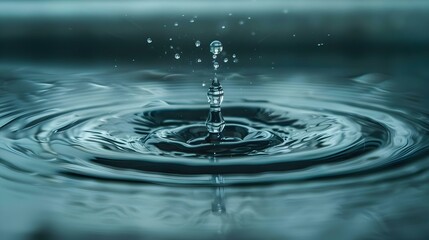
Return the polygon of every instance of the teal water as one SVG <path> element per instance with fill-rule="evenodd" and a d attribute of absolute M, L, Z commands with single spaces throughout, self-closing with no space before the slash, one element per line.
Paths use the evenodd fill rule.
<path fill-rule="evenodd" d="M 428 41 L 429 2 L 424 0 L 347 0 L 309 1 L 257 0 L 183 1 L 155 0 L 95 1 L 41 0 L 9 1 L 0 1 L 0 240 L 66 239 L 263 239 L 336 240 L 353 239 L 426 240 L 429 235 L 428 179 L 429 153 Z M 216 43 L 211 54 L 209 44 L 218 39 L 223 47 Z"/>
<path fill-rule="evenodd" d="M 0 71 L 0 190 L 2 233 L 8 239 L 68 239 L 100 237 L 107 239 L 140 238 L 147 239 L 177 239 L 178 234 L 187 239 L 358 239 L 370 237 L 386 239 L 401 239 L 405 236 L 422 236 L 427 230 L 429 190 L 426 186 L 428 175 L 428 119 L 425 95 L 407 90 L 407 81 L 400 76 L 372 73 L 356 75 L 353 70 L 331 71 L 303 71 L 298 69 L 224 71 L 219 74 L 225 93 L 222 111 L 226 123 L 224 137 L 235 140 L 215 143 L 193 141 L 208 134 L 205 123 L 209 109 L 206 94 L 209 81 L 213 73 L 187 67 L 177 70 L 121 68 L 77 68 L 32 66 L 24 67 L 7 65 Z"/>

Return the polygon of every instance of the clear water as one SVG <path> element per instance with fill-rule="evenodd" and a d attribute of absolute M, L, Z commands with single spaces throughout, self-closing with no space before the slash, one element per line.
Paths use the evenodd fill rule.
<path fill-rule="evenodd" d="M 0 240 L 79 239 L 176 239 L 337 240 L 352 239 L 427 240 L 429 235 L 429 110 L 428 80 L 429 34 L 425 30 L 429 21 L 429 0 L 329 1 L 236 0 L 232 1 L 75 1 L 27 0 L 23 1 L 0 1 Z M 222 48 L 217 44 L 210 53 L 210 42 L 220 40 Z"/>
<path fill-rule="evenodd" d="M 9 67 L 1 69 L 0 104 L 0 181 L 2 220 L 11 221 L 15 227 L 1 230 L 8 236 L 51 239 L 96 236 L 112 239 L 124 237 L 174 238 L 179 234 L 189 239 L 219 238 L 278 239 L 290 238 L 309 239 L 339 239 L 372 236 L 389 239 L 394 234 L 414 233 L 419 237 L 427 225 L 428 170 L 429 122 L 424 100 L 394 88 L 393 80 L 378 74 L 367 74 L 351 77 L 341 73 L 280 70 L 261 75 L 246 69 L 235 72 L 219 72 L 226 95 L 221 109 L 226 122 L 223 134 L 225 141 L 214 143 L 199 140 L 208 135 L 205 123 L 209 109 L 206 98 L 207 88 L 200 83 L 211 78 L 213 73 L 209 71 L 193 71 L 183 66 L 182 72 L 170 73 L 157 69 L 106 69 L 22 67 Z"/>
<path fill-rule="evenodd" d="M 208 116 L 206 121 L 206 125 L 208 134 L 204 139 L 200 140 L 196 140 L 192 133 L 195 131 L 190 130 L 191 138 L 186 142 L 207 143 L 212 143 L 215 141 L 219 143 L 229 141 L 234 141 L 236 142 L 244 139 L 226 138 L 224 137 L 222 132 L 225 126 L 225 121 L 222 115 L 221 110 L 221 105 L 223 101 L 224 95 L 223 89 L 221 85 L 217 75 L 217 71 L 220 65 L 216 60 L 217 55 L 221 53 L 223 49 L 221 42 L 217 40 L 210 42 L 210 52 L 213 53 L 213 62 L 214 74 L 211 85 L 208 90 L 207 95 L 207 99 L 210 107 Z M 212 151 L 214 155 L 216 151 Z"/>

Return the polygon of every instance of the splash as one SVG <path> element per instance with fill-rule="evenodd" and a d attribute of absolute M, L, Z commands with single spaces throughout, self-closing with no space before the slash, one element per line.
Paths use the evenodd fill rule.
<path fill-rule="evenodd" d="M 219 67 L 219 63 L 216 61 L 217 55 L 221 53 L 223 49 L 222 43 L 218 40 L 214 40 L 210 45 L 210 50 L 213 55 L 214 77 L 213 77 L 211 85 L 208 90 L 207 95 L 208 101 L 210 105 L 210 110 L 206 122 L 206 126 L 209 133 L 208 140 L 211 141 L 220 141 L 222 138 L 222 132 L 225 126 L 225 121 L 222 115 L 221 110 L 221 105 L 223 101 L 224 94 L 223 89 L 221 85 L 217 76 L 217 71 Z"/>

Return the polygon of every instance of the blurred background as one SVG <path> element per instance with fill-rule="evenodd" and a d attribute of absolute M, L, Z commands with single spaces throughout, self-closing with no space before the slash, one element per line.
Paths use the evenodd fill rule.
<path fill-rule="evenodd" d="M 332 0 L 286 1 L 282 0 L 256 1 L 243 0 L 227 1 L 192 0 L 176 1 L 168 0 L 146 1 L 77 1 L 49 0 L 33 1 L 18 0 L 0 2 L 0 61 L 8 63 L 18 61 L 85 64 L 101 64 L 111 66 L 138 66 L 163 63 L 188 64 L 197 57 L 208 56 L 207 44 L 214 39 L 218 39 L 225 44 L 225 50 L 238 55 L 243 65 L 253 64 L 258 66 L 283 65 L 294 67 L 305 66 L 336 67 L 337 64 L 346 64 L 390 70 L 402 64 L 404 59 L 425 57 L 429 52 L 429 32 L 426 27 L 429 20 L 429 2 L 424 0 Z M 203 47 L 198 53 L 194 46 L 195 40 L 200 40 Z M 175 52 L 181 53 L 182 60 L 174 62 Z M 148 37 L 153 41 L 150 45 L 147 41 Z"/>
<path fill-rule="evenodd" d="M 123 83 L 128 83 L 135 96 L 145 95 L 145 82 L 151 91 L 155 83 L 163 87 L 157 94 L 180 89 L 191 92 L 204 102 L 210 78 L 213 74 L 209 44 L 216 39 L 222 41 L 224 48 L 223 54 L 230 59 L 228 64 L 221 62 L 220 72 L 234 81 L 223 81 L 228 99 L 247 97 L 246 87 L 270 85 L 267 79 L 279 82 L 303 83 L 311 97 L 320 93 L 328 98 L 334 86 L 340 86 L 360 96 L 359 100 L 378 100 L 379 95 L 393 93 L 392 105 L 416 105 L 422 115 L 427 114 L 429 67 L 429 0 L 309 0 L 305 1 L 277 0 L 155 0 L 147 1 L 123 0 L 113 1 L 73 0 L 0 0 L 0 86 L 4 93 L 15 97 L 31 110 L 32 104 L 47 102 L 54 105 L 50 110 L 85 102 L 108 100 L 122 95 L 108 93 L 109 88 L 120 91 Z M 264 239 L 268 234 L 275 240 L 289 235 L 294 239 L 313 239 L 319 235 L 327 239 L 346 239 L 351 236 L 355 239 L 382 239 L 387 236 L 391 239 L 421 239 L 428 229 L 427 188 L 423 177 L 408 185 L 403 184 L 403 191 L 399 193 L 397 186 L 380 184 L 358 192 L 346 185 L 341 196 L 337 192 L 320 190 L 309 193 L 301 190 L 299 185 L 292 185 L 299 190 L 290 194 L 291 185 L 243 187 L 228 188 L 229 207 L 238 213 L 228 224 L 220 217 L 211 215 L 212 189 L 141 184 L 129 185 L 118 182 L 99 182 L 95 179 L 82 179 L 78 176 L 63 176 L 61 171 L 44 183 L 21 184 L 10 172 L 17 171 L 12 164 L 5 167 L 0 179 L 0 223 L 0 238 L 13 239 L 144 239 L 176 239 L 182 232 L 197 240 L 202 238 L 192 227 L 209 226 L 208 239 L 220 239 L 214 232 L 227 229 L 229 239 Z M 22 174 L 39 177 L 38 173 L 47 170 L 43 166 Z M 87 99 L 77 94 L 82 86 L 87 86 Z M 0 156 L 13 162 L 16 156 L 13 148 L 10 155 Z M 325 83 L 327 87 L 313 92 L 312 88 Z M 4 104 L 9 112 L 18 108 L 8 103 Z M 340 98 L 349 97 L 346 92 L 335 96 Z M 410 171 L 410 176 L 419 170 L 416 166 Z M 60 82 L 59 89 L 48 87 Z M 248 219 L 255 225 L 244 225 Z M 238 61 L 232 62 L 233 53 Z M 67 94 L 75 97 L 68 101 Z M 194 46 L 198 40 L 202 47 Z M 103 68 L 103 75 L 96 71 Z"/>

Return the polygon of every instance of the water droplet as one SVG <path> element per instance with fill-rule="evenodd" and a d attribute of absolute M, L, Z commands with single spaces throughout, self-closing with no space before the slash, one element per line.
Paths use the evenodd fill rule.
<path fill-rule="evenodd" d="M 224 58 L 224 62 L 227 63 L 228 62 L 228 58 Z"/>
<path fill-rule="evenodd" d="M 151 38 L 147 38 L 147 43 L 150 43 L 148 44 L 152 43 L 152 39 Z"/>
<path fill-rule="evenodd" d="M 170 37 L 169 40 L 170 41 L 174 40 Z"/>
<path fill-rule="evenodd" d="M 243 25 L 244 23 L 243 19 L 242 21 L 241 19 L 239 22 L 240 25 Z"/>
<path fill-rule="evenodd" d="M 297 36 L 295 35 L 297 34 L 293 34 L 293 37 Z"/>
<path fill-rule="evenodd" d="M 218 58 L 216 57 L 218 56 L 214 54 L 212 57 L 214 59 Z"/>
<path fill-rule="evenodd" d="M 202 83 L 203 88 L 205 86 L 207 85 L 204 83 Z"/>
<path fill-rule="evenodd" d="M 206 121 L 206 126 L 209 133 L 208 141 L 218 141 L 222 140 L 221 132 L 225 126 L 225 122 L 222 116 L 220 108 L 221 104 L 223 100 L 223 90 L 221 85 L 215 74 L 210 87 L 207 93 L 207 98 L 210 105 L 210 111 L 208 117 Z M 222 52 L 223 48 L 221 42 L 215 39 L 210 45 L 210 52 L 213 53 L 213 58 L 215 59 L 218 54 Z M 213 60 L 213 65 L 215 72 L 219 68 L 219 64 L 216 60 Z"/>
<path fill-rule="evenodd" d="M 171 44 L 170 47 L 170 49 L 173 49 L 174 48 Z"/>
<path fill-rule="evenodd" d="M 220 28 L 225 29 L 226 27 L 224 25 Z"/>
<path fill-rule="evenodd" d="M 248 20 L 251 20 L 251 17 L 248 17 Z"/>
<path fill-rule="evenodd" d="M 194 23 L 195 20 L 194 19 L 190 19 L 190 23 Z"/>
<path fill-rule="evenodd" d="M 199 57 L 197 60 L 198 63 L 201 63 L 202 61 Z"/>
<path fill-rule="evenodd" d="M 176 27 L 179 25 L 176 21 L 174 24 L 175 28 Z"/>
<path fill-rule="evenodd" d="M 222 43 L 220 41 L 216 40 L 214 41 L 210 44 L 210 52 L 214 54 L 215 55 L 220 54 L 218 53 L 222 52 L 223 48 Z"/>
<path fill-rule="evenodd" d="M 198 47 L 201 45 L 200 41 L 198 39 L 195 43 L 195 46 Z"/>
<path fill-rule="evenodd" d="M 178 53 L 176 53 L 174 57 L 176 58 L 174 59 L 180 59 L 180 54 Z"/>
<path fill-rule="evenodd" d="M 233 54 L 232 57 L 235 58 L 236 58 L 236 54 Z"/>
<path fill-rule="evenodd" d="M 238 63 L 238 59 L 234 59 L 233 61 L 234 63 Z"/>
<path fill-rule="evenodd" d="M 227 14 L 230 16 L 232 16 L 232 13 Z"/>
<path fill-rule="evenodd" d="M 288 9 L 284 9 L 283 12 L 284 14 L 288 14 L 289 10 L 288 12 Z"/>

